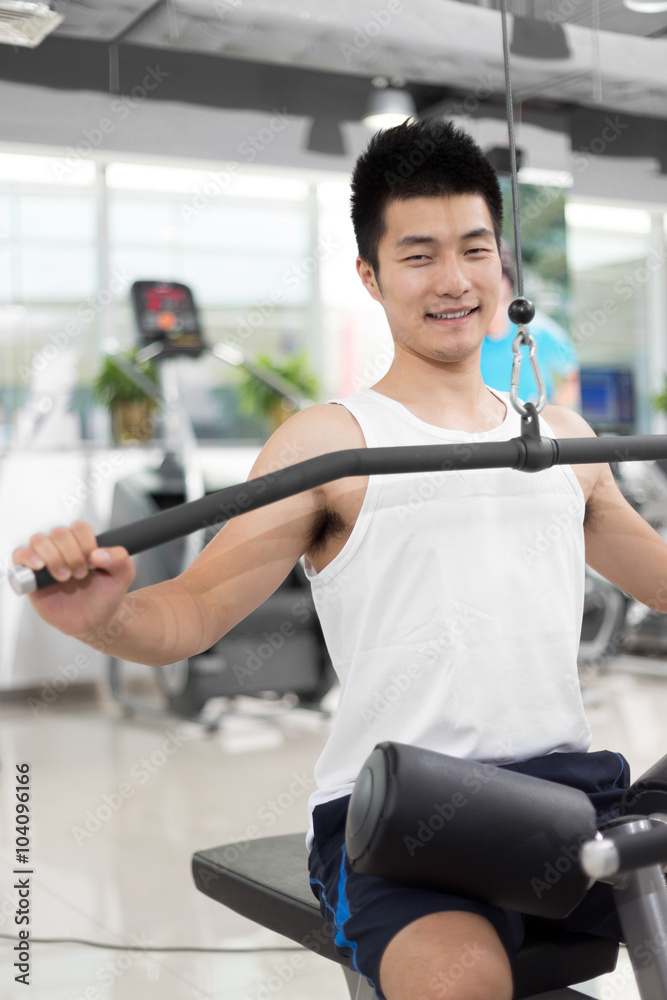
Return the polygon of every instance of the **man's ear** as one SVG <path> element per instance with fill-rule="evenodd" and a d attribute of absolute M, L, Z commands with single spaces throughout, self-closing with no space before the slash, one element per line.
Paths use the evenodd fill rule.
<path fill-rule="evenodd" d="M 364 286 L 373 299 L 381 303 L 382 301 L 382 294 L 372 266 L 360 257 L 357 257 L 356 262 L 357 271 Z"/>

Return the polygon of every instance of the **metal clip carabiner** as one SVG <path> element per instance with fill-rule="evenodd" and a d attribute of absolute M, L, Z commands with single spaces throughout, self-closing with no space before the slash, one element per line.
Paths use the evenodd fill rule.
<path fill-rule="evenodd" d="M 524 417 L 528 416 L 528 412 L 518 399 L 518 391 L 522 359 L 521 345 L 529 345 L 529 359 L 538 392 L 538 398 L 535 408 L 537 414 L 542 410 L 546 402 L 546 392 L 540 369 L 537 360 L 537 345 L 527 326 L 520 324 L 517 328 L 517 333 L 512 343 L 513 359 L 511 376 L 510 397 L 511 402 L 516 411 Z"/>

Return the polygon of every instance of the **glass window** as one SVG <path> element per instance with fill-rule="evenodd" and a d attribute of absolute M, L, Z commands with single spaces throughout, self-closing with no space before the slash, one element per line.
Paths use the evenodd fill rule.
<path fill-rule="evenodd" d="M 572 203 L 568 205 L 566 216 L 568 224 L 567 248 L 571 282 L 571 337 L 578 352 L 582 371 L 582 412 L 596 429 L 605 431 L 602 422 L 596 428 L 595 413 L 586 411 L 587 384 L 623 377 L 631 384 L 634 398 L 634 416 L 624 429 L 650 434 L 652 417 L 647 329 L 651 270 L 646 266 L 650 252 L 650 215 L 646 211 L 599 204 Z"/>
<path fill-rule="evenodd" d="M 109 201 L 109 237 L 112 245 L 122 244 L 126 245 L 141 244 L 152 247 L 171 240 L 176 235 L 180 235 L 181 225 L 176 206 L 173 202 L 144 198 L 115 198 Z"/>
<path fill-rule="evenodd" d="M 180 269 L 180 254 L 169 245 L 157 245 L 151 246 L 120 246 L 112 247 L 110 254 L 110 265 L 112 270 L 124 275 L 128 285 L 121 290 L 119 297 L 129 299 L 131 283 L 137 280 L 183 280 L 179 277 Z"/>
<path fill-rule="evenodd" d="M 74 302 L 86 299 L 95 294 L 95 279 L 96 271 L 95 260 L 90 248 L 62 246 L 56 250 L 52 247 L 42 246 L 34 244 L 24 244 L 18 252 L 19 270 L 17 291 L 20 298 L 24 303 L 49 301 Z"/>
<path fill-rule="evenodd" d="M 18 199 L 16 216 L 17 228 L 16 237 L 26 241 L 35 241 L 60 245 L 74 242 L 92 245 L 96 237 L 95 228 L 95 207 L 92 199 L 72 196 L 31 195 L 21 194 Z"/>
<path fill-rule="evenodd" d="M 12 276 L 11 272 L 12 264 L 12 258 L 9 241 L 0 239 L 0 302 L 9 304 L 12 300 Z"/>

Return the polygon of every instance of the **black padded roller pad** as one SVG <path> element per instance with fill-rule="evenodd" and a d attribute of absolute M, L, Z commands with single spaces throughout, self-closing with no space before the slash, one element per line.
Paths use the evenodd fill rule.
<path fill-rule="evenodd" d="M 350 803 L 346 831 L 346 847 L 353 870 L 412 884 L 458 893 L 537 916 L 559 919 L 568 916 L 584 896 L 591 882 L 577 863 L 581 844 L 596 835 L 596 817 L 593 805 L 583 792 L 557 783 L 399 743 L 387 742 L 376 745 L 357 778 Z"/>

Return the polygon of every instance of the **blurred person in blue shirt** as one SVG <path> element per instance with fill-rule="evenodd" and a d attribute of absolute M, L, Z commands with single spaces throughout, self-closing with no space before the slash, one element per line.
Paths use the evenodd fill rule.
<path fill-rule="evenodd" d="M 566 331 L 556 321 L 537 309 L 535 316 L 528 328 L 537 345 L 537 359 L 544 383 L 548 402 L 579 410 L 580 404 L 579 361 L 575 350 Z M 500 254 L 502 265 L 501 292 L 497 311 L 490 324 L 481 349 L 481 372 L 485 384 L 501 391 L 509 391 L 513 359 L 512 344 L 518 328 L 508 319 L 507 308 L 515 296 L 514 288 L 516 279 L 513 255 L 508 244 L 502 241 Z M 536 402 L 538 394 L 529 359 L 527 346 L 522 346 L 522 359 L 518 395 L 525 402 Z"/>

